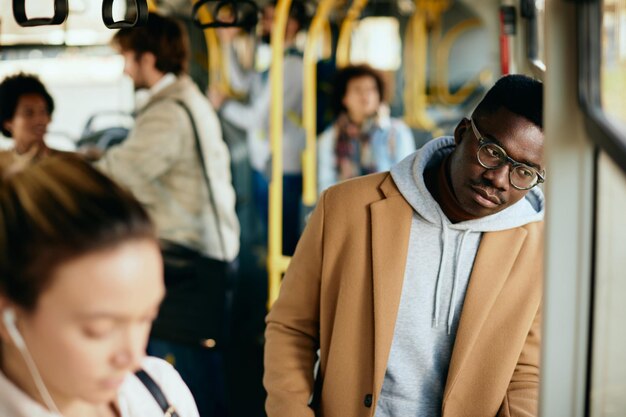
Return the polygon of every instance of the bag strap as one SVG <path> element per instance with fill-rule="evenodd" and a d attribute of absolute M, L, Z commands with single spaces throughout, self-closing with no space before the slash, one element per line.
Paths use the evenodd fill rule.
<path fill-rule="evenodd" d="M 219 213 L 217 209 L 211 184 L 206 167 L 203 152 L 194 118 L 188 106 L 182 100 L 173 100 L 185 110 L 190 120 L 194 134 L 196 150 L 198 155 L 200 164 L 202 169 L 203 176 L 205 180 L 209 195 L 209 200 L 215 214 L 216 225 L 219 237 L 221 249 L 225 261 L 227 258 L 226 249 L 222 231 L 220 226 L 221 224 L 219 217 Z"/>
<path fill-rule="evenodd" d="M 164 417 L 179 417 L 173 405 L 170 405 L 166 398 L 161 389 L 148 373 L 141 369 L 134 373 L 137 377 L 144 385 L 150 393 L 154 398 L 164 413 Z"/>

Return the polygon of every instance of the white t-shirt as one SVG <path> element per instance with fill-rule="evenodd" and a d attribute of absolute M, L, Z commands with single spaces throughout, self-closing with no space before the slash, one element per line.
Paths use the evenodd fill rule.
<path fill-rule="evenodd" d="M 167 399 L 175 407 L 179 417 L 200 417 L 191 393 L 176 370 L 168 363 L 160 359 L 152 357 L 146 357 L 142 363 L 142 367 L 159 386 Z M 133 374 L 129 374 L 121 386 L 118 395 L 118 405 L 122 417 L 162 417 L 164 414 L 154 398 L 140 380 Z M 56 414 L 46 409 L 17 387 L 0 372 L 0 417 L 58 417 Z"/>

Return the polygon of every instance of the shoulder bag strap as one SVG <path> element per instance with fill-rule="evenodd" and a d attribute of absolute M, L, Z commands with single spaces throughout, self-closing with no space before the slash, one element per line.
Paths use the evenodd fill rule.
<path fill-rule="evenodd" d="M 219 215 L 212 190 L 211 184 L 206 167 L 203 152 L 194 118 L 191 112 L 185 103 L 179 100 L 174 101 L 183 108 L 187 114 L 190 120 L 194 134 L 196 149 L 208 191 L 210 203 L 215 214 L 216 224 L 223 256 L 225 262 L 227 257 L 225 244 L 221 228 L 221 223 L 219 217 Z"/>
<path fill-rule="evenodd" d="M 138 370 L 135 374 L 138 378 L 145 386 L 156 401 L 164 413 L 164 417 L 179 417 L 173 405 L 170 405 L 166 398 L 161 389 L 148 373 L 143 370 Z"/>

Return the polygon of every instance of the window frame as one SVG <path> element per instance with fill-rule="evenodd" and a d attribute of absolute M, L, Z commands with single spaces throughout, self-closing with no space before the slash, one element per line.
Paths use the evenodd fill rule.
<path fill-rule="evenodd" d="M 601 39 L 602 21 L 602 0 L 589 0 L 578 2 L 577 13 L 577 40 L 579 53 L 578 64 L 578 92 L 579 104 L 585 116 L 585 125 L 588 135 L 592 142 L 606 152 L 626 174 L 626 133 L 620 132 L 618 128 L 607 116 L 603 110 L 601 103 L 601 87 L 600 83 L 602 51 Z"/>

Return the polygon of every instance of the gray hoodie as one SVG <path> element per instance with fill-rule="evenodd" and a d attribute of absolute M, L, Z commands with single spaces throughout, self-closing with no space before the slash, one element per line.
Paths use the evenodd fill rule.
<path fill-rule="evenodd" d="M 403 286 L 390 354 L 382 388 L 374 417 L 433 417 L 441 415 L 442 400 L 452 351 L 470 274 L 483 232 L 505 230 L 542 220 L 544 212 L 544 200 L 541 190 L 536 187 L 529 191 L 526 197 L 503 211 L 481 218 L 453 224 L 445 215 L 426 187 L 423 176 L 425 168 L 440 164 L 444 157 L 453 151 L 455 145 L 453 137 L 443 137 L 431 141 L 418 151 L 405 159 L 392 168 L 391 174 L 402 195 L 414 209 Z"/>

